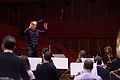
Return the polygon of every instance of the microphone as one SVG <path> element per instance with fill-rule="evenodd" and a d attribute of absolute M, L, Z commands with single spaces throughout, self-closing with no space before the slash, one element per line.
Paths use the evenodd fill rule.
<path fill-rule="evenodd" d="M 37 23 L 44 21 L 45 20 L 40 19 L 42 20 L 38 20 Z"/>

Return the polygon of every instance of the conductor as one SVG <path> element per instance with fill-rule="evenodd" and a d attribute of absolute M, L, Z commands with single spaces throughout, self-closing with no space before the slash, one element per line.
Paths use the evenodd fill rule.
<path fill-rule="evenodd" d="M 37 57 L 37 47 L 40 34 L 41 35 L 46 33 L 48 29 L 48 23 L 44 22 L 43 27 L 44 25 L 44 30 L 37 29 L 37 23 L 39 22 L 35 21 L 31 21 L 30 24 L 30 25 L 24 32 L 25 35 L 27 39 L 28 45 L 28 49 L 29 57 Z"/>

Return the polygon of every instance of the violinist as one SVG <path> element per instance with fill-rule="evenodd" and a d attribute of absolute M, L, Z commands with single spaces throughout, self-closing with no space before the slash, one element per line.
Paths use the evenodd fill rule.
<path fill-rule="evenodd" d="M 81 58 L 87 58 L 87 55 L 85 50 L 80 50 L 78 53 L 77 60 L 76 58 L 76 63 L 78 63 L 82 62 Z M 70 73 L 70 69 L 69 69 L 66 71 L 65 72 L 63 75 L 63 76 Z M 74 76 L 70 77 L 73 78 L 73 77 Z"/>
<path fill-rule="evenodd" d="M 112 53 L 112 49 L 111 46 L 106 46 L 104 49 L 104 54 L 101 55 L 103 56 L 101 56 L 104 64 L 107 64 L 112 63 L 113 57 Z"/>

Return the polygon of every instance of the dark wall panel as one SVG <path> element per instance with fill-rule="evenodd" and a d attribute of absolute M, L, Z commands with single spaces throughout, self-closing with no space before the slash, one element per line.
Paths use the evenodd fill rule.
<path fill-rule="evenodd" d="M 101 38 L 110 37 L 114 38 L 113 37 L 115 38 L 117 35 L 118 30 L 120 25 L 119 22 L 113 22 L 115 21 L 111 22 L 94 22 L 90 21 L 92 22 L 66 22 L 68 23 L 53 22 L 49 23 L 49 37 L 67 37 L 65 38 L 74 37 L 72 38 L 79 37 L 90 37 Z"/>

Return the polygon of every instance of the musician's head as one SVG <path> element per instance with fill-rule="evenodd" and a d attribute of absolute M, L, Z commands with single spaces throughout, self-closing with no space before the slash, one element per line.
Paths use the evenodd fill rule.
<path fill-rule="evenodd" d="M 90 72 L 93 68 L 93 61 L 90 59 L 86 59 L 84 62 L 84 69 L 86 70 L 90 70 Z"/>
<path fill-rule="evenodd" d="M 112 51 L 112 50 L 111 46 L 106 46 L 104 49 L 105 53 L 111 53 Z"/>
<path fill-rule="evenodd" d="M 43 55 L 43 61 L 51 61 L 52 54 L 50 53 L 52 52 L 46 51 Z"/>
<path fill-rule="evenodd" d="M 87 56 L 86 51 L 84 50 L 80 50 L 78 54 L 78 57 L 81 58 L 86 58 Z"/>
<path fill-rule="evenodd" d="M 48 51 L 50 50 L 46 47 L 44 48 L 43 48 L 41 52 L 42 56 L 42 58 L 44 54 Z"/>
<path fill-rule="evenodd" d="M 5 36 L 2 42 L 2 50 L 4 51 L 6 49 L 10 50 L 14 50 L 15 49 L 16 41 L 14 37 L 9 35 Z"/>
<path fill-rule="evenodd" d="M 102 58 L 101 57 L 97 55 L 94 59 L 94 62 L 98 64 L 96 65 L 101 65 L 102 63 Z"/>
<path fill-rule="evenodd" d="M 30 25 L 32 30 L 35 30 L 37 26 L 37 21 L 31 21 Z"/>

